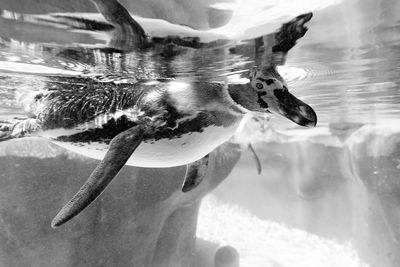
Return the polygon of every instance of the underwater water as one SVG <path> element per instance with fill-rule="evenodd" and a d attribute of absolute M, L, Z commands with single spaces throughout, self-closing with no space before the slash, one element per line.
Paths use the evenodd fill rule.
<path fill-rule="evenodd" d="M 239 252 L 240 266 L 302 267 L 325 266 L 364 266 L 395 267 L 400 263 L 400 2 L 395 0 L 269 1 L 260 0 L 244 1 L 137 1 L 120 1 L 129 11 L 142 17 L 162 19 L 194 29 L 211 31 L 204 38 L 224 34 L 233 40 L 250 38 L 270 33 L 297 15 L 313 11 L 313 18 L 307 23 L 308 31 L 288 53 L 286 65 L 278 67 L 291 92 L 314 108 L 318 116 L 317 128 L 304 129 L 281 117 L 272 115 L 262 122 L 249 121 L 235 138 L 242 148 L 241 158 L 230 146 L 216 153 L 214 176 L 225 180 L 204 199 L 200 207 L 197 229 L 198 243 L 197 266 L 215 266 L 207 255 L 223 244 L 232 246 Z M 178 194 L 184 167 L 159 170 L 125 167 L 118 177 L 95 203 L 63 228 L 54 230 L 49 226 L 52 218 L 77 190 L 96 165 L 96 161 L 63 149 L 42 138 L 35 137 L 0 142 L 0 266 L 188 266 L 190 246 L 179 245 L 195 238 L 190 234 L 196 230 L 197 211 L 202 197 L 216 186 L 211 178 L 207 182 L 211 186 L 192 198 Z M 125 54 L 109 46 L 117 43 L 108 26 L 89 1 L 40 1 L 33 3 L 22 0 L 1 0 L 0 8 L 0 120 L 27 116 L 22 105 L 25 96 L 48 88 L 59 88 L 66 84 L 82 88 L 90 81 L 129 84 L 141 79 L 183 79 L 192 78 L 223 82 L 236 79 L 255 63 L 247 57 L 229 55 L 218 50 L 194 51 L 168 61 L 149 52 L 130 51 Z M 251 142 L 262 164 L 262 173 L 258 175 L 254 157 L 246 147 Z"/>

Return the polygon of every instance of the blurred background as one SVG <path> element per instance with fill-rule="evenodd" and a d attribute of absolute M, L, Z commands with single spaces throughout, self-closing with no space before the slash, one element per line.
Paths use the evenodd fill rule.
<path fill-rule="evenodd" d="M 135 15 L 162 19 L 196 29 L 225 31 L 227 36 L 235 36 L 235 30 L 243 32 L 242 36 L 252 36 L 261 29 L 267 34 L 284 22 L 302 13 L 313 11 L 315 17 L 308 23 L 309 31 L 289 53 L 285 66 L 279 68 L 293 93 L 315 109 L 319 120 L 316 128 L 304 130 L 277 116 L 262 124 L 250 122 L 237 139 L 244 144 L 252 143 L 262 163 L 262 174 L 258 175 L 252 154 L 245 148 L 240 160 L 229 176 L 204 202 L 200 212 L 198 234 L 202 238 L 237 248 L 241 257 L 241 266 L 311 266 L 367 266 L 394 267 L 400 265 L 400 74 L 400 2 L 395 0 L 279 1 L 252 0 L 248 1 L 186 1 L 182 0 L 156 1 L 123 0 L 122 4 Z M 230 77 L 245 64 L 249 64 L 248 58 L 227 58 L 219 53 L 210 59 L 209 54 L 180 57 L 173 61 L 160 63 L 156 58 L 137 55 L 133 52 L 123 57 L 119 54 L 104 52 L 108 40 L 102 31 L 77 30 L 63 20 L 50 19 L 50 13 L 66 13 L 92 20 L 101 21 L 87 14 L 97 10 L 89 1 L 55 1 L 1 0 L 0 6 L 0 119 L 24 116 L 24 110 L 16 104 L 16 93 L 42 89 L 52 83 L 47 75 L 77 75 L 92 73 L 104 73 L 111 75 L 162 77 L 178 73 L 194 75 L 198 69 L 208 79 L 220 80 L 222 76 Z M 84 242 L 101 242 L 101 231 L 91 235 L 89 229 L 72 229 L 68 234 L 75 233 L 76 241 L 63 241 L 63 233 L 50 232 L 49 221 L 63 201 L 49 202 L 61 189 L 70 190 L 64 200 L 73 193 L 70 184 L 81 184 L 75 177 L 87 177 L 95 162 L 54 147 L 45 140 L 27 142 L 13 141 L 0 144 L 0 260 L 1 266 L 56 266 L 40 259 L 53 258 L 59 266 L 104 266 L 91 259 L 108 249 L 93 250 L 90 255 L 82 252 L 79 236 L 90 235 Z M 115 260 L 121 260 L 127 251 L 121 245 Z M 125 210 L 109 203 L 119 217 Z M 129 199 L 129 191 L 118 195 Z M 107 237 L 115 241 L 111 235 L 116 233 L 108 232 Z M 120 183 L 118 191 L 128 183 Z"/>

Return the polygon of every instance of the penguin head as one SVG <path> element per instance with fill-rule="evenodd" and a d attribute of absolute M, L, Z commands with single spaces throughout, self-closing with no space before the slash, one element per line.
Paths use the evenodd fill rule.
<path fill-rule="evenodd" d="M 314 127 L 317 122 L 317 117 L 315 111 L 308 105 L 290 93 L 286 83 L 277 71 L 275 67 L 271 66 L 272 67 L 254 68 L 250 74 L 250 85 L 256 92 L 259 106 L 263 110 L 281 115 L 285 117 L 299 125 L 309 127 Z"/>

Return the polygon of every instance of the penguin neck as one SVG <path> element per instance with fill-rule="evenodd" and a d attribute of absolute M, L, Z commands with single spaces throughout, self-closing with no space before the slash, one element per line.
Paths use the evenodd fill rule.
<path fill-rule="evenodd" d="M 257 92 L 251 87 L 249 83 L 245 84 L 229 84 L 228 86 L 228 90 L 229 94 L 235 103 L 239 104 L 240 105 L 246 109 L 250 111 L 254 111 L 256 112 L 261 111 L 260 106 L 258 103 L 258 99 Z"/>

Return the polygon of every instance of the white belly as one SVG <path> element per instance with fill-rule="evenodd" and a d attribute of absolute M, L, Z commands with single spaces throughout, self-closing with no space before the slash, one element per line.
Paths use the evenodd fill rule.
<path fill-rule="evenodd" d="M 234 134 L 240 124 L 240 120 L 229 127 L 224 127 L 212 126 L 205 128 L 203 132 L 195 132 L 183 135 L 179 138 L 175 139 L 162 139 L 155 141 L 142 142 L 131 156 L 126 164 L 128 165 L 142 167 L 170 167 L 188 164 L 197 160 L 205 156 L 217 147 L 231 138 Z M 103 159 L 108 149 L 108 145 L 102 143 L 94 142 L 88 144 L 53 141 L 54 143 L 69 150 L 88 157 L 101 160 Z"/>

